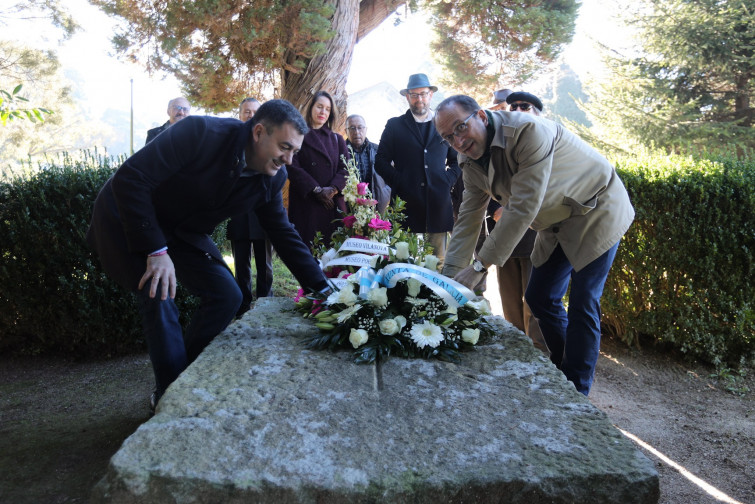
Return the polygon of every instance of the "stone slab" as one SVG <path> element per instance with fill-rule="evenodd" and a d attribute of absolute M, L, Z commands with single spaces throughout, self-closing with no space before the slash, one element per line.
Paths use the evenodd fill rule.
<path fill-rule="evenodd" d="M 128 438 L 111 460 L 107 474 L 93 491 L 93 503 L 448 503 L 657 503 L 659 495 L 658 476 L 652 464 L 532 345 L 527 337 L 500 317 L 490 317 L 499 335 L 491 341 L 481 341 L 475 351 L 463 354 L 461 364 L 393 358 L 378 366 L 353 364 L 349 352 L 310 351 L 303 347 L 301 337 L 317 329 L 293 311 L 293 301 L 279 297 L 259 300 L 256 307 L 221 333 L 166 392 L 155 415 Z"/>

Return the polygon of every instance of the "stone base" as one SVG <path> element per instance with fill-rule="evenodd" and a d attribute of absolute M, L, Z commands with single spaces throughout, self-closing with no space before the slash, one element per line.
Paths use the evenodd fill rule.
<path fill-rule="evenodd" d="M 590 404 L 532 344 L 527 337 L 498 316 L 490 319 L 501 331 L 494 341 L 481 341 L 476 351 L 463 354 L 461 364 L 393 358 L 379 366 L 353 364 L 350 352 L 309 351 L 303 347 L 300 337 L 317 329 L 293 310 L 292 300 L 268 297 L 219 335 L 166 392 L 155 415 L 128 438 L 110 461 L 108 473 L 92 492 L 94 503 L 442 503 L 657 503 L 659 496 L 658 476 L 651 462 L 611 425 L 606 416 Z"/>

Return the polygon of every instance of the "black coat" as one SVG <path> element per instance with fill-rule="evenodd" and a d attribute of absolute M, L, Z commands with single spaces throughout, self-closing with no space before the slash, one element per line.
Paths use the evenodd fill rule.
<path fill-rule="evenodd" d="M 415 232 L 449 232 L 453 226 L 453 216 L 450 190 L 462 172 L 457 162 L 455 150 L 443 143 L 431 121 L 431 132 L 427 140 L 423 139 L 418 126 L 410 110 L 405 115 L 389 119 L 383 132 L 378 148 L 375 167 L 377 171 L 391 188 L 392 194 L 406 201 L 406 217 L 405 226 Z"/>
<path fill-rule="evenodd" d="M 162 125 L 148 130 L 145 145 L 149 143 L 159 134 L 168 128 L 172 124 L 168 121 Z"/>
<path fill-rule="evenodd" d="M 190 116 L 176 123 L 128 159 L 103 186 L 95 202 L 93 216 L 87 236 L 88 242 L 97 253 L 106 272 L 124 287 L 135 290 L 146 268 L 146 255 L 161 248 L 179 240 L 223 262 L 222 255 L 210 236 L 217 225 L 229 217 L 255 211 L 262 227 L 280 256 L 303 287 L 319 290 L 326 286 L 326 281 L 316 262 L 289 221 L 282 203 L 281 190 L 287 177 L 285 167 L 272 177 L 245 170 L 244 149 L 250 138 L 252 122 L 244 123 L 236 119 Z"/>

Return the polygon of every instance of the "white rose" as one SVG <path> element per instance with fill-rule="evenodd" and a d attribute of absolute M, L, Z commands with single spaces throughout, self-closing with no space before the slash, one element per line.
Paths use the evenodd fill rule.
<path fill-rule="evenodd" d="M 478 341 L 480 333 L 479 329 L 466 328 L 462 331 L 461 335 L 461 339 L 465 342 L 475 345 Z"/>
<path fill-rule="evenodd" d="M 439 260 L 435 255 L 428 255 L 426 256 L 425 257 L 425 263 L 424 267 L 433 271 L 437 271 L 437 268 Z"/>
<path fill-rule="evenodd" d="M 407 321 L 405 317 L 401 315 L 395 316 L 394 319 L 399 327 L 399 331 L 405 327 L 407 323 Z"/>
<path fill-rule="evenodd" d="M 348 306 L 352 305 L 357 301 L 358 297 L 352 290 L 351 286 L 342 288 L 339 292 L 338 302 L 345 304 Z"/>
<path fill-rule="evenodd" d="M 365 344 L 368 340 L 368 334 L 366 330 L 362 329 L 356 329 L 352 328 L 349 336 L 349 340 L 352 345 L 355 349 Z"/>
<path fill-rule="evenodd" d="M 380 332 L 386 335 L 391 335 L 395 334 L 399 332 L 400 328 L 398 324 L 395 319 L 389 319 L 380 320 L 379 324 Z"/>
<path fill-rule="evenodd" d="M 383 287 L 378 288 L 374 288 L 369 290 L 367 294 L 367 300 L 373 305 L 377 307 L 385 307 L 388 303 L 387 292 L 387 288 Z"/>
<path fill-rule="evenodd" d="M 478 312 L 482 315 L 492 315 L 491 309 L 489 303 L 486 299 L 481 297 L 476 300 L 470 300 L 467 304 Z"/>
<path fill-rule="evenodd" d="M 409 258 L 409 244 L 406 242 L 397 242 L 396 245 L 396 252 L 395 256 L 397 260 L 405 260 Z"/>
<path fill-rule="evenodd" d="M 420 292 L 421 282 L 414 278 L 410 278 L 407 282 L 408 291 L 408 295 L 412 297 L 416 297 Z"/>

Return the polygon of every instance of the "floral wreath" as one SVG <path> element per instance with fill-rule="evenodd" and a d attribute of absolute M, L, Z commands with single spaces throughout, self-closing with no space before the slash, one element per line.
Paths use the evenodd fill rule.
<path fill-rule="evenodd" d="M 368 183 L 359 181 L 359 173 L 353 157 L 346 162 L 349 174 L 343 194 L 351 213 L 341 218 L 341 226 L 331 235 L 331 248 L 324 247 L 320 234 L 315 239 L 315 248 L 320 264 L 334 291 L 329 295 L 313 294 L 305 296 L 301 290 L 295 300 L 304 317 L 313 319 L 319 332 L 307 338 L 307 348 L 326 349 L 351 348 L 356 362 L 362 363 L 383 360 L 390 356 L 433 358 L 457 362 L 460 358 L 459 353 L 470 349 L 478 342 L 480 335 L 492 330 L 482 317 L 491 314 L 488 302 L 457 282 L 437 272 L 438 258 L 430 253 L 432 249 L 415 234 L 402 229 L 404 202 L 398 198 L 381 214 L 376 211 L 377 201 L 373 199 Z"/>

